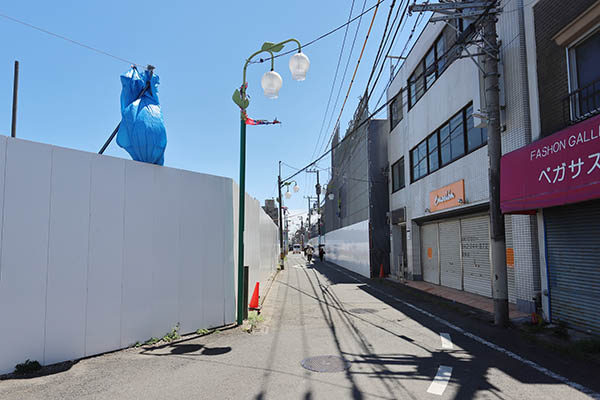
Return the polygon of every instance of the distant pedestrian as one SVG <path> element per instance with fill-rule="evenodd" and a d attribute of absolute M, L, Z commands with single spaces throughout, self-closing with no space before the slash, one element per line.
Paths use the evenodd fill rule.
<path fill-rule="evenodd" d="M 325 252 L 324 249 L 324 245 L 319 245 L 319 258 L 321 262 L 324 260 L 324 256 Z"/>
<path fill-rule="evenodd" d="M 311 246 L 307 246 L 306 251 L 306 255 L 309 263 L 311 262 L 313 253 L 313 250 Z"/>

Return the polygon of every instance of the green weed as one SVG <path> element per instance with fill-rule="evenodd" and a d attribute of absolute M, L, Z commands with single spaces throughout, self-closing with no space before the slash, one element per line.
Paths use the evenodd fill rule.
<path fill-rule="evenodd" d="M 13 371 L 17 374 L 24 374 L 34 372 L 39 370 L 42 368 L 40 364 L 37 360 L 30 360 L 28 359 L 24 362 L 16 365 L 15 367 L 15 371 Z"/>

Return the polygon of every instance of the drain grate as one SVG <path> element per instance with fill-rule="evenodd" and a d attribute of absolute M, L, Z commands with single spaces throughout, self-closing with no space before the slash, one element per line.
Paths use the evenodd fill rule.
<path fill-rule="evenodd" d="M 350 309 L 349 312 L 357 314 L 375 313 L 377 310 L 369 308 L 353 308 L 355 309 Z"/>
<path fill-rule="evenodd" d="M 342 358 L 337 356 L 328 355 L 326 356 L 320 356 L 310 357 L 303 360 L 301 364 L 304 368 L 314 372 L 342 372 L 350 367 L 349 363 Z"/>

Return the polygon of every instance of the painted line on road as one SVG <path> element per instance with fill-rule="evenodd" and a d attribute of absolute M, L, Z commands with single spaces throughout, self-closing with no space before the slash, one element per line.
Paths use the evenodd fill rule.
<path fill-rule="evenodd" d="M 437 373 L 429 387 L 427 391 L 429 393 L 441 396 L 445 390 L 449 381 L 451 377 L 452 371 L 452 367 L 442 365 L 438 369 Z"/>
<path fill-rule="evenodd" d="M 543 374 L 567 385 L 591 397 L 596 400 L 600 400 L 600 394 L 582 385 L 572 381 L 565 377 L 545 368 L 534 362 L 524 358 L 514 353 L 465 330 L 427 311 L 394 296 L 390 296 L 396 301 L 401 303 L 410 308 L 433 319 L 446 326 L 476 341 L 527 365 Z M 334 269 L 344 275 L 358 282 L 367 284 L 374 290 L 382 294 L 389 295 L 383 291 L 373 286 L 367 281 L 362 281 L 336 267 L 333 267 L 331 263 L 327 263 Z"/>
<path fill-rule="evenodd" d="M 442 348 L 447 349 L 453 349 L 453 344 L 449 333 L 440 333 Z"/>

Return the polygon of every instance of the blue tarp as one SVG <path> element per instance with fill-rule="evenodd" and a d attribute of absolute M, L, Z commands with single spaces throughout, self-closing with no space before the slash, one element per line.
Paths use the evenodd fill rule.
<path fill-rule="evenodd" d="M 128 152 L 133 160 L 161 165 L 164 165 L 164 152 L 167 144 L 166 131 L 162 114 L 159 103 L 158 94 L 159 77 L 147 70 L 140 73 L 136 68 L 132 68 L 120 77 L 122 85 L 121 100 L 121 108 L 122 118 L 117 137 L 117 144 Z M 149 86 L 140 98 L 138 97 L 149 81 Z"/>

